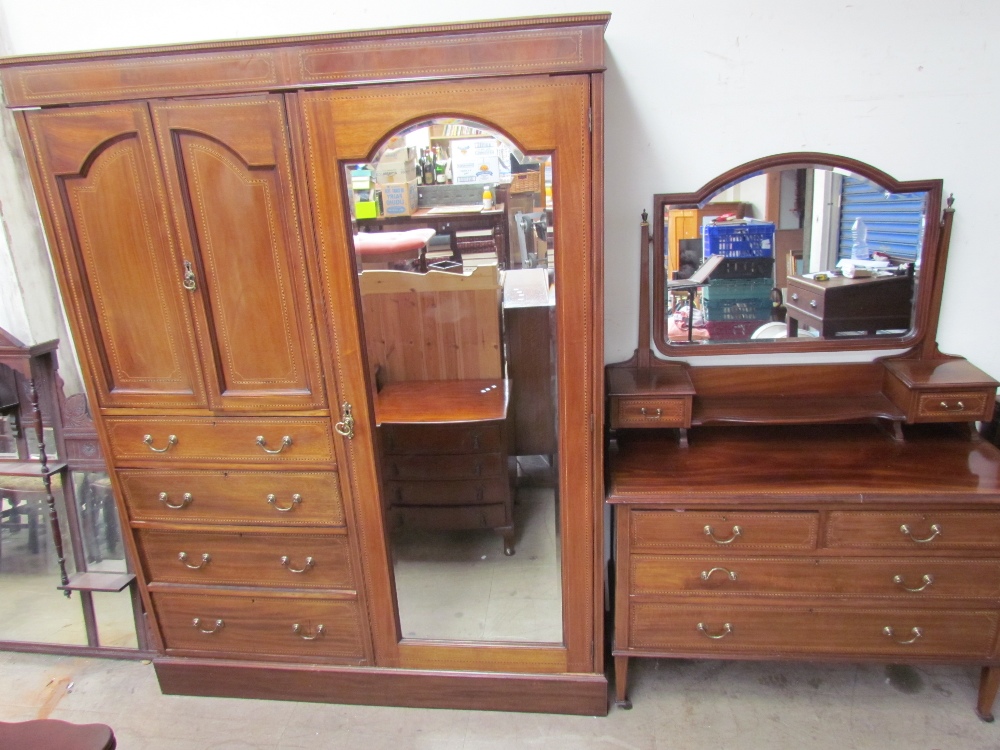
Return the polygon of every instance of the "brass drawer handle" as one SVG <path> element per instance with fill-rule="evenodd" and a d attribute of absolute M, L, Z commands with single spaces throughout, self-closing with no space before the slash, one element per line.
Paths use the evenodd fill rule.
<path fill-rule="evenodd" d="M 810 300 L 809 302 L 809 306 L 813 308 L 817 308 L 817 304 L 816 300 Z"/>
<path fill-rule="evenodd" d="M 900 532 L 909 537 L 913 542 L 921 544 L 928 543 L 930 542 L 938 536 L 942 534 L 942 530 L 940 525 L 935 523 L 930 526 L 930 536 L 923 538 L 918 538 L 914 537 L 908 524 L 901 525 Z"/>
<path fill-rule="evenodd" d="M 697 625 L 697 630 L 710 639 L 718 640 L 723 638 L 732 633 L 733 630 L 731 624 L 727 622 L 723 624 L 722 632 L 718 634 L 709 633 L 704 623 L 700 622 Z"/>
<path fill-rule="evenodd" d="M 178 556 L 179 561 L 184 564 L 188 568 L 194 570 L 198 570 L 203 568 L 212 561 L 209 553 L 202 554 L 200 563 L 196 564 L 192 564 L 188 562 L 188 553 L 181 551 Z"/>
<path fill-rule="evenodd" d="M 266 453 L 274 455 L 275 454 L 279 454 L 292 445 L 292 438 L 287 435 L 282 437 L 281 445 L 276 449 L 270 449 L 266 447 L 266 441 L 264 436 L 257 436 L 255 443 Z"/>
<path fill-rule="evenodd" d="M 274 509 L 280 512 L 288 512 L 294 509 L 294 507 L 302 502 L 302 496 L 297 493 L 292 495 L 290 504 L 286 506 L 279 506 L 277 503 L 277 496 L 273 493 L 267 495 L 266 500 Z"/>
<path fill-rule="evenodd" d="M 799 295 L 796 293 L 792 293 L 791 296 L 791 300 L 796 301 L 799 299 Z"/>
<path fill-rule="evenodd" d="M 965 408 L 964 402 L 958 401 L 955 405 L 955 410 L 960 411 L 964 410 Z M 940 404 L 941 408 L 947 411 L 953 408 L 945 401 L 941 401 Z"/>
<path fill-rule="evenodd" d="M 657 419 L 662 416 L 662 411 L 659 407 L 655 410 L 655 414 L 651 415 L 647 413 L 646 407 L 640 407 L 640 414 L 645 417 Z"/>
<path fill-rule="evenodd" d="M 178 439 L 177 436 L 172 434 L 168 436 L 167 445 L 163 448 L 157 448 L 153 446 L 153 438 L 150 434 L 146 434 L 143 438 L 143 443 L 148 446 L 151 451 L 158 453 L 165 453 L 178 443 Z"/>
<path fill-rule="evenodd" d="M 193 627 L 197 629 L 201 633 L 209 635 L 217 633 L 224 627 L 224 619 L 219 619 L 215 620 L 214 625 L 209 629 L 202 628 L 200 618 L 194 618 L 192 622 Z"/>
<path fill-rule="evenodd" d="M 307 635 L 303 630 L 300 624 L 297 623 L 292 626 L 292 632 L 304 640 L 316 640 L 325 634 L 325 628 L 323 624 L 316 625 L 315 632 L 313 635 Z"/>
<path fill-rule="evenodd" d="M 922 628 L 916 627 L 911 628 L 911 638 L 907 640 L 898 640 L 895 636 L 895 630 L 890 626 L 885 626 L 882 631 L 884 635 L 892 640 L 899 645 L 907 645 L 915 643 L 920 638 L 923 636 Z"/>
<path fill-rule="evenodd" d="M 352 412 L 352 407 L 350 403 L 345 401 L 342 405 L 342 420 L 334 425 L 334 428 L 337 433 L 352 440 L 354 436 L 354 418 Z"/>
<path fill-rule="evenodd" d="M 715 572 L 720 572 L 725 574 L 730 581 L 737 581 L 737 573 L 722 567 L 714 567 L 708 570 L 703 570 L 700 575 L 702 581 L 708 581 Z"/>
<path fill-rule="evenodd" d="M 159 501 L 164 504 L 167 508 L 176 510 L 181 509 L 193 502 L 193 497 L 191 493 L 184 493 L 181 502 L 178 504 L 173 504 L 169 502 L 169 496 L 167 492 L 161 492 L 158 497 Z"/>
<path fill-rule="evenodd" d="M 299 574 L 304 573 L 311 569 L 314 565 L 314 558 L 310 556 L 305 558 L 304 565 L 302 568 L 295 569 L 289 565 L 290 558 L 287 556 L 282 556 L 280 559 L 280 564 L 288 570 L 289 572 Z"/>
<path fill-rule="evenodd" d="M 922 584 L 918 587 L 913 588 L 906 586 L 902 575 L 895 575 L 892 580 L 896 584 L 902 587 L 906 591 L 915 593 L 923 591 L 933 584 L 934 580 L 933 576 L 929 574 L 922 575 Z"/>
<path fill-rule="evenodd" d="M 706 525 L 703 530 L 705 534 L 711 538 L 716 543 L 722 545 L 730 544 L 742 535 L 742 528 L 738 525 L 733 526 L 732 535 L 727 539 L 721 539 L 715 536 L 712 528 L 710 525 Z"/>

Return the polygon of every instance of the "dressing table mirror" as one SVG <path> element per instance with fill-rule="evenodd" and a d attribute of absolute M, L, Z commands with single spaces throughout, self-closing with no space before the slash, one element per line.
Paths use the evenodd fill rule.
<path fill-rule="evenodd" d="M 901 182 L 862 162 L 826 154 L 792 153 L 757 160 L 727 172 L 692 194 L 658 195 L 640 227 L 641 254 L 639 347 L 630 361 L 607 367 L 609 431 L 607 502 L 614 507 L 615 611 L 614 648 L 617 701 L 626 708 L 628 664 L 632 657 L 863 661 L 890 663 L 964 663 L 982 667 L 977 714 L 990 721 L 1000 673 L 1000 451 L 979 437 L 974 425 L 992 418 L 998 382 L 962 358 L 939 353 L 935 335 L 954 210 L 943 209 L 941 180 Z M 878 294 L 855 293 L 878 284 Z"/>

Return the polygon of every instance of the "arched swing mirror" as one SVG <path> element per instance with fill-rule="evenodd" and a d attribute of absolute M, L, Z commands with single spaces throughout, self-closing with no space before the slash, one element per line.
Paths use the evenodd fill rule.
<path fill-rule="evenodd" d="M 563 639 L 555 395 L 555 220 L 551 154 L 525 153 L 501 132 L 483 123 L 457 118 L 435 118 L 414 123 L 392 133 L 369 161 L 345 164 L 343 177 L 350 206 L 370 387 L 374 395 L 378 462 L 402 639 L 560 643 Z"/>
<path fill-rule="evenodd" d="M 789 153 L 756 160 L 721 175 L 695 193 L 655 195 L 653 217 L 653 330 L 657 348 L 672 356 L 715 354 L 909 348 L 925 336 L 936 266 L 941 198 L 941 181 L 899 182 L 867 164 L 837 156 L 815 153 Z"/>

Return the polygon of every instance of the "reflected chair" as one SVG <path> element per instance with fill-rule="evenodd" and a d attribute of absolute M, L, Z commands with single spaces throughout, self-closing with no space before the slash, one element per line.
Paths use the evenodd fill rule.
<path fill-rule="evenodd" d="M 86 724 L 80 725 L 53 719 L 40 719 L 14 723 L 0 722 L 0 747 L 4 750 L 114 750 L 118 745 L 111 727 L 103 724 Z"/>

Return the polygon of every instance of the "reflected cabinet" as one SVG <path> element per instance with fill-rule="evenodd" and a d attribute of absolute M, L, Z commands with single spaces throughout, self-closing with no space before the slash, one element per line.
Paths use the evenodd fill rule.
<path fill-rule="evenodd" d="M 607 709 L 603 659 L 601 234 L 604 13 L 20 58 L 0 61 L 6 100 L 16 115 L 120 511 L 138 576 L 161 688 L 170 693 L 342 702 L 603 714 Z M 531 308 L 533 347 L 522 346 L 524 310 Z"/>

